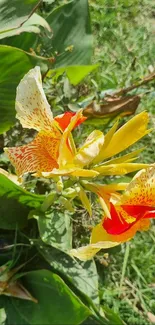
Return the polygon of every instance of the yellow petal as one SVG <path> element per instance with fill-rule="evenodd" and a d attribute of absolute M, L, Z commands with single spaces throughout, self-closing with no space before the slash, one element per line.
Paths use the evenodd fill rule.
<path fill-rule="evenodd" d="M 96 244 L 92 244 L 78 248 L 79 249 L 72 249 L 69 253 L 70 255 L 79 259 L 83 261 L 86 261 L 92 259 L 96 254 L 97 253 L 102 249 L 107 249 L 113 247 L 114 247 L 120 244 L 121 243 L 107 242 L 100 242 Z"/>
<path fill-rule="evenodd" d="M 111 216 L 109 206 L 109 200 L 105 200 L 105 197 L 103 200 L 103 197 L 99 197 L 99 200 L 102 208 L 106 216 L 106 217 L 111 219 Z"/>
<path fill-rule="evenodd" d="M 76 190 L 81 201 L 84 207 L 88 212 L 90 216 L 92 216 L 92 212 L 91 203 L 89 200 L 85 191 L 82 187 L 83 186 L 78 186 L 77 185 Z"/>
<path fill-rule="evenodd" d="M 128 186 L 125 192 L 122 196 L 121 199 L 118 204 L 125 205 L 139 205 L 146 206 L 155 207 L 155 164 L 154 166 L 145 170 L 139 171 L 135 176 Z"/>
<path fill-rule="evenodd" d="M 62 136 L 60 144 L 59 153 L 59 157 L 58 161 L 60 169 L 66 168 L 65 167 L 65 165 L 74 163 L 73 162 L 73 160 L 75 153 L 74 154 L 75 150 L 74 151 L 72 150 L 73 146 L 73 138 L 70 138 L 71 132 L 75 126 L 78 120 L 82 118 L 82 110 L 79 110 L 76 114 L 71 120 L 71 121 L 68 126 L 65 130 Z M 72 141 L 72 143 L 69 142 Z"/>
<path fill-rule="evenodd" d="M 130 153 L 117 158 L 112 159 L 108 161 L 106 161 L 105 160 L 104 165 L 114 164 L 123 163 L 133 162 L 132 161 L 137 159 L 138 157 L 136 156 L 140 155 L 138 154 L 142 152 L 144 148 L 140 148 L 142 149 L 135 150 Z"/>
<path fill-rule="evenodd" d="M 86 140 L 86 141 L 83 146 L 79 149 L 77 154 L 75 155 L 74 162 L 77 165 L 81 167 L 85 166 L 89 164 L 93 161 L 94 157 L 96 157 L 99 153 L 104 142 L 104 136 L 102 132 L 98 130 L 96 130 L 92 132 Z"/>
<path fill-rule="evenodd" d="M 150 132 L 150 130 L 147 130 L 148 120 L 148 113 L 146 112 L 142 112 L 131 119 L 120 128 L 118 130 L 112 137 L 111 140 L 108 145 L 104 149 L 104 145 L 99 154 L 97 158 L 96 156 L 95 163 L 96 163 L 113 156 L 119 153 L 127 148 L 136 142 L 141 138 Z"/>
<path fill-rule="evenodd" d="M 100 174 L 96 171 L 92 170 L 82 169 L 75 167 L 73 167 L 75 168 L 66 166 L 65 165 L 66 169 L 58 169 L 54 168 L 51 172 L 44 172 L 40 173 L 40 176 L 47 178 L 51 178 L 56 175 L 60 176 L 71 175 L 77 177 L 95 177 L 99 175 Z"/>
<path fill-rule="evenodd" d="M 106 193 L 113 193 L 118 191 L 122 191 L 126 189 L 129 184 L 130 183 L 117 183 L 107 184 L 103 184 L 91 183 L 86 181 L 82 181 L 82 183 L 86 188 L 87 189 L 95 193 L 100 193 L 98 192 L 103 193 L 101 192 Z"/>
<path fill-rule="evenodd" d="M 76 168 L 76 170 L 72 172 L 72 176 L 88 178 L 86 177 L 97 177 L 99 174 L 97 171 L 93 170 L 84 169 Z"/>
<path fill-rule="evenodd" d="M 110 198 L 115 194 L 113 193 L 117 194 L 117 200 L 119 200 L 120 195 L 116 192 L 119 191 L 125 190 L 128 185 L 128 183 L 124 183 L 112 184 L 104 185 L 100 184 L 92 183 L 86 181 L 82 181 L 83 186 L 88 190 L 92 192 L 97 194 L 99 197 L 100 203 L 107 217 L 111 218 L 109 208 L 109 204 Z"/>
<path fill-rule="evenodd" d="M 93 169 L 103 175 L 124 175 L 129 173 L 132 172 L 136 171 L 143 168 L 148 168 L 149 166 L 149 164 L 131 163 L 121 163 L 119 164 L 112 164 L 105 166 L 104 164 L 96 167 L 93 167 Z"/>
<path fill-rule="evenodd" d="M 35 129 L 39 131 L 50 131 L 53 127 L 58 135 L 60 133 L 54 126 L 53 115 L 51 111 L 50 106 L 47 101 L 42 85 L 41 73 L 40 72 L 40 67 L 36 66 L 35 68 L 30 70 L 24 77 L 20 82 L 18 88 L 17 86 L 16 102 L 15 106 L 17 113 L 16 117 L 20 120 L 21 123 L 24 128 L 31 128 Z"/>

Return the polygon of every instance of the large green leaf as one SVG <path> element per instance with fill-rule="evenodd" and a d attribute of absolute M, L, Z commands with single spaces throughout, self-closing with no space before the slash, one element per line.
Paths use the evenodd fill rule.
<path fill-rule="evenodd" d="M 35 47 L 36 44 L 37 46 L 38 35 L 34 33 L 24 32 L 18 35 L 6 38 L 0 40 L 0 44 L 5 45 L 6 45 L 18 48 L 28 52 L 30 52 L 30 48 L 31 49 Z"/>
<path fill-rule="evenodd" d="M 23 76 L 36 64 L 35 59 L 32 62 L 32 57 L 27 54 L 23 51 L 9 46 L 1 45 L 0 46 L 0 89 L 0 133 L 2 133 L 7 130 L 8 130 L 10 126 L 14 124 L 15 120 L 15 104 L 16 88 L 20 81 Z"/>
<path fill-rule="evenodd" d="M 1 325 L 4 324 L 6 317 L 5 311 L 2 307 L 0 310 L 0 323 Z"/>
<path fill-rule="evenodd" d="M 4 1 L 0 1 L 0 39 L 9 36 L 11 36 L 10 33 L 15 34 L 19 33 L 18 28 L 20 28 L 23 24 L 23 23 L 27 21 L 36 7 L 40 2 L 39 0 L 12 0 L 10 1 L 6 0 L 2 0 Z"/>
<path fill-rule="evenodd" d="M 92 37 L 90 23 L 89 9 L 88 4 L 88 0 L 74 0 L 56 9 L 45 18 L 51 27 L 53 32 L 53 39 L 44 40 L 44 44 L 46 51 L 50 56 L 57 52 L 54 68 L 62 66 L 83 65 L 89 65 L 91 60 L 92 52 Z"/>
<path fill-rule="evenodd" d="M 115 324 L 116 325 L 124 325 L 124 323 L 121 319 L 118 314 L 117 314 L 111 309 L 107 307 L 103 306 L 101 306 L 102 309 L 105 316 L 107 320 L 107 325 Z"/>
<path fill-rule="evenodd" d="M 69 288 L 58 275 L 46 270 L 36 271 L 30 272 L 24 277 L 23 282 L 26 289 L 38 300 L 37 304 L 31 302 L 18 299 L 14 299 L 10 298 L 5 308 L 7 317 L 8 317 L 7 322 L 8 325 L 19 325 L 23 324 L 40 325 L 46 324 L 47 325 L 74 325 L 79 324 L 87 318 L 91 313 L 87 307 L 77 298 Z"/>
<path fill-rule="evenodd" d="M 51 70 L 48 72 L 47 76 L 52 76 L 53 74 L 53 78 L 57 78 L 65 72 L 68 78 L 71 83 L 71 84 L 76 85 L 82 81 L 88 74 L 100 66 L 97 64 L 95 65 L 86 65 L 68 66 L 55 69 Z"/>
<path fill-rule="evenodd" d="M 70 250 L 72 247 L 72 229 L 70 217 L 67 211 L 62 212 L 58 210 L 53 210 L 53 211 L 45 215 L 45 214 L 38 216 L 37 221 L 38 219 L 38 223 L 41 239 L 47 244 L 55 247 L 60 249 L 64 251 Z"/>
<path fill-rule="evenodd" d="M 99 304 L 98 285 L 98 277 L 95 263 L 93 260 L 85 262 L 79 261 L 76 260 L 72 258 L 67 254 L 53 247 L 44 246 L 40 245 L 36 245 L 39 251 L 45 259 L 52 267 L 56 271 L 60 273 L 61 273 L 62 277 L 68 278 L 73 284 L 73 285 L 89 297 L 93 302 L 94 303 L 98 305 Z"/>
<path fill-rule="evenodd" d="M 28 32 L 39 33 L 40 31 L 39 26 L 41 26 L 45 28 L 51 33 L 52 33 L 50 27 L 44 18 L 35 13 L 28 19 L 28 20 L 19 27 L 14 29 L 8 29 L 1 33 L 0 31 L 0 40 L 2 39 L 4 42 L 6 44 L 4 39 L 10 37 L 18 35 L 24 32 Z"/>
<path fill-rule="evenodd" d="M 41 205 L 45 197 L 42 195 L 36 195 L 28 192 L 23 189 L 19 186 L 14 183 L 6 177 L 4 175 L 0 174 L 0 228 L 5 229 L 14 229 L 18 226 L 19 227 L 23 227 L 26 225 L 27 219 L 28 214 L 31 209 L 39 208 Z"/>

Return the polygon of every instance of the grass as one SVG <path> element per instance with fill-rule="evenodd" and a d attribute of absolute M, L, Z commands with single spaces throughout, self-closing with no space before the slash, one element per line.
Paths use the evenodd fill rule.
<path fill-rule="evenodd" d="M 95 45 L 94 62 L 100 63 L 100 69 L 91 77 L 90 84 L 95 80 L 95 85 L 98 92 L 108 89 L 114 89 L 126 87 L 154 71 L 155 35 L 155 23 L 154 19 L 155 11 L 155 1 L 141 0 L 107 0 L 94 0 L 90 1 L 93 30 L 95 37 Z M 120 315 L 127 325 L 146 324 L 150 324 L 148 316 L 148 312 L 155 314 L 155 270 L 154 266 L 155 244 L 155 226 L 152 224 L 152 228 L 146 232 L 138 233 L 131 242 L 109 251 L 109 256 L 98 255 L 97 260 L 98 270 L 100 277 L 100 290 L 101 300 L 104 305 L 107 305 Z M 150 126 L 155 127 L 155 93 L 154 91 L 155 81 L 138 91 L 148 92 L 148 95 L 144 95 L 138 111 L 145 109 L 149 111 L 150 117 Z M 151 163 L 155 161 L 155 142 L 154 131 L 150 135 L 141 140 L 141 144 L 145 149 L 140 156 L 140 160 L 146 163 Z"/>

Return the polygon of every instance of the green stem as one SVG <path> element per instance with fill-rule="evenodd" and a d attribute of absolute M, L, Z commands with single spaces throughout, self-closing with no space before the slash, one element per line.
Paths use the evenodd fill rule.
<path fill-rule="evenodd" d="M 123 284 L 126 271 L 128 261 L 129 253 L 130 244 L 128 241 L 126 244 L 126 248 L 124 258 L 123 264 L 121 278 L 120 283 L 120 287 L 119 289 L 121 295 L 121 293 Z"/>

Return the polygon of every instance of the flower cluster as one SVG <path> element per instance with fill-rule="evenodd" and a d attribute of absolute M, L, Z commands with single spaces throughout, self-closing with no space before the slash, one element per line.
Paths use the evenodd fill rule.
<path fill-rule="evenodd" d="M 135 162 L 141 150 L 136 150 L 118 157 L 114 156 L 119 154 L 150 132 L 147 128 L 148 122 L 148 116 L 147 112 L 143 112 L 135 116 L 126 123 L 120 128 L 118 128 L 118 119 L 105 136 L 100 130 L 94 130 L 88 137 L 84 143 L 80 148 L 76 147 L 71 131 L 86 119 L 83 115 L 81 109 L 76 113 L 67 112 L 54 118 L 42 87 L 40 68 L 36 67 L 28 72 L 21 81 L 17 89 L 16 104 L 17 117 L 24 128 L 33 128 L 38 132 L 33 141 L 28 144 L 18 147 L 5 148 L 6 153 L 16 170 L 17 175 L 20 177 L 29 172 L 38 177 L 42 177 L 51 178 L 56 176 L 73 176 L 80 180 L 80 188 L 83 192 L 83 197 L 82 201 L 89 211 L 86 191 L 90 191 L 96 193 L 104 210 L 103 220 L 93 228 L 90 245 L 78 249 L 74 249 L 69 253 L 83 260 L 91 258 L 102 248 L 106 248 L 114 246 L 126 241 L 133 237 L 137 230 L 141 230 L 148 229 L 150 221 L 149 219 L 155 217 L 155 166 Z M 122 183 L 106 185 L 99 182 L 102 175 L 123 175 L 140 170 L 133 179 L 130 184 Z M 96 181 L 89 181 L 90 178 Z"/>

